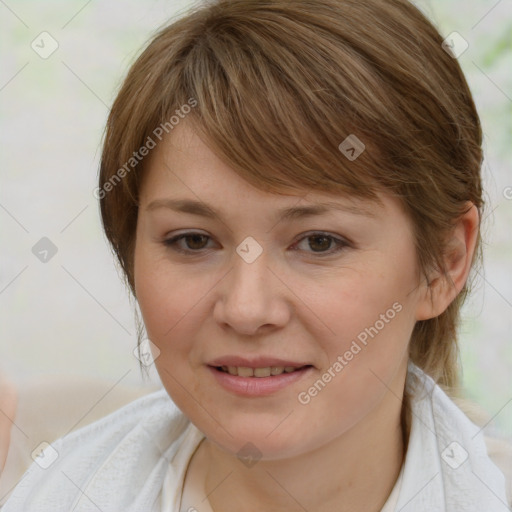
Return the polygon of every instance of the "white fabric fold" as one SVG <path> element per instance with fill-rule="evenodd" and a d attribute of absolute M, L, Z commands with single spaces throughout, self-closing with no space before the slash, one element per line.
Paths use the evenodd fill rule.
<path fill-rule="evenodd" d="M 51 444 L 60 456 L 47 470 L 34 463 L 23 477 L 4 506 L 1 512 L 98 512 L 178 512 L 181 498 L 185 472 L 191 457 L 204 435 L 181 413 L 163 389 L 136 400 L 102 419 Z M 397 483 L 383 511 L 418 512 L 504 512 L 510 509 L 506 502 L 505 478 L 487 455 L 483 434 L 427 375 L 412 363 L 408 365 L 407 388 L 411 395 L 412 425 L 405 463 L 401 475 L 402 481 Z"/>
<path fill-rule="evenodd" d="M 510 510 L 506 500 L 505 477 L 488 456 L 482 429 L 473 424 L 433 380 L 411 362 L 408 369 L 407 388 L 414 398 L 411 409 L 413 415 L 411 432 L 405 464 L 403 481 L 397 508 L 400 512 L 435 511 L 451 512 L 466 511 L 504 512 Z"/>

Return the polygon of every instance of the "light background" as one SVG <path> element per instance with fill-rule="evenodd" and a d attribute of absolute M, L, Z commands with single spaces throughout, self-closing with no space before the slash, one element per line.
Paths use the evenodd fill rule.
<path fill-rule="evenodd" d="M 126 71 L 152 33 L 179 12 L 191 5 L 188 1 L 138 0 L 44 1 L 0 1 L 0 117 L 2 156 L 0 168 L 0 367 L 17 383 L 43 375 L 82 376 L 130 384 L 144 383 L 132 350 L 136 347 L 133 308 L 101 229 L 97 199 L 91 193 L 96 186 L 101 139 L 108 111 Z M 512 229 L 511 125 L 512 121 L 512 4 L 510 0 L 435 0 L 416 2 L 436 24 L 444 38 L 456 30 L 470 45 L 459 59 L 475 97 L 485 133 L 485 161 L 483 172 L 487 193 L 487 213 L 484 221 L 485 249 L 485 274 L 478 278 L 475 293 L 464 309 L 461 342 L 465 384 L 470 397 L 482 404 L 502 429 L 512 436 Z M 48 59 L 41 59 L 30 45 L 43 30 L 49 32 L 60 46 Z M 46 263 L 40 262 L 30 250 L 45 235 L 59 248 L 57 254 Z M 153 369 L 150 382 L 159 382 Z"/>

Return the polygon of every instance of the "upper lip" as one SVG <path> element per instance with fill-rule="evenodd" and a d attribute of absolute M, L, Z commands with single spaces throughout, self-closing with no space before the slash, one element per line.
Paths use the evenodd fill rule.
<path fill-rule="evenodd" d="M 209 366 L 219 367 L 226 366 L 255 368 L 278 367 L 293 367 L 297 368 L 310 365 L 309 363 L 292 361 L 279 358 L 262 356 L 252 358 L 248 358 L 237 356 L 222 356 L 210 362 Z"/>

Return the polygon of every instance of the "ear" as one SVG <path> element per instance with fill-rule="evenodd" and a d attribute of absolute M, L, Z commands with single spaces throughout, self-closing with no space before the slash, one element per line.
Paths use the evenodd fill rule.
<path fill-rule="evenodd" d="M 465 285 L 470 271 L 479 231 L 479 211 L 473 203 L 468 202 L 466 212 L 456 222 L 449 236 L 446 241 L 444 259 L 446 273 L 438 272 L 430 276 L 430 283 L 423 283 L 424 292 L 417 306 L 416 320 L 425 320 L 436 317 L 443 313 L 457 296 Z"/>

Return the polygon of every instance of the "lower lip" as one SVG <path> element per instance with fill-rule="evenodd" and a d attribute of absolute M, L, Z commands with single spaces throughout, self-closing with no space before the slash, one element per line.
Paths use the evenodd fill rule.
<path fill-rule="evenodd" d="M 280 390 L 297 382 L 301 379 L 310 374 L 313 369 L 311 366 L 288 373 L 285 372 L 279 375 L 266 377 L 243 377 L 235 376 L 223 371 L 218 370 L 214 367 L 208 366 L 208 368 L 213 374 L 218 383 L 225 389 L 238 395 L 248 397 L 254 397 L 270 395 Z"/>

